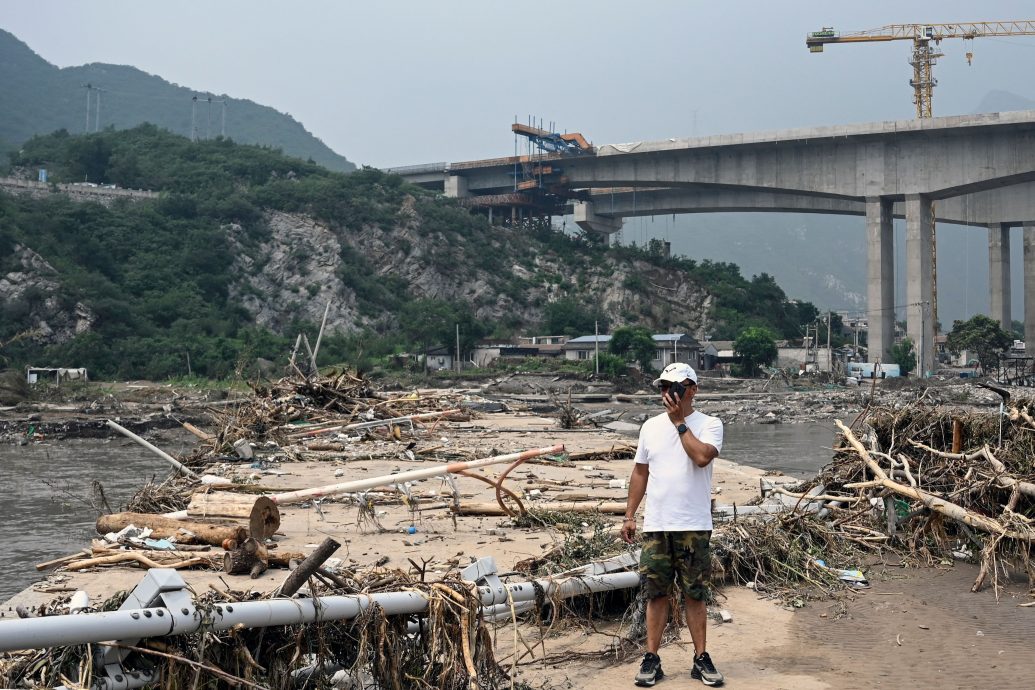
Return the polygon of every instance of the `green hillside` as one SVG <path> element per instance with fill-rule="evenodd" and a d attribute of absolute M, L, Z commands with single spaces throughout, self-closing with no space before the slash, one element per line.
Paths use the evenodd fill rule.
<path fill-rule="evenodd" d="M 480 337 L 550 332 L 584 334 L 598 321 L 602 328 L 639 324 L 656 331 L 706 329 L 715 339 L 734 337 L 748 326 L 766 326 L 782 337 L 796 337 L 800 325 L 817 318 L 812 304 L 791 302 L 768 275 L 745 280 L 735 265 L 662 256 L 649 250 L 601 245 L 540 225 L 497 227 L 448 200 L 370 168 L 342 175 L 265 148 L 217 140 L 192 142 L 149 124 L 129 130 L 74 136 L 61 132 L 28 140 L 13 162 L 20 167 L 47 166 L 58 178 L 85 175 L 102 182 L 161 191 L 158 200 L 93 203 L 55 193 L 41 199 L 0 193 L 0 366 L 62 362 L 88 367 L 96 377 L 166 377 L 185 373 L 188 357 L 193 373 L 224 377 L 258 356 L 282 362 L 300 330 L 313 334 L 325 302 L 336 306 L 320 351 L 329 359 L 354 361 L 453 340 L 455 324 L 460 324 L 465 351 Z M 257 313 L 276 310 L 279 320 L 260 323 Z"/>
<path fill-rule="evenodd" d="M 147 122 L 190 138 L 193 122 L 198 138 L 213 138 L 225 131 L 225 136 L 237 142 L 279 148 L 289 155 L 313 161 L 332 170 L 348 172 L 356 166 L 333 151 L 290 116 L 248 100 L 221 95 L 199 93 L 187 87 L 176 85 L 132 67 L 97 63 L 61 69 L 43 60 L 24 43 L 8 32 L 0 30 L 0 88 L 4 95 L 4 116 L 0 120 L 0 142 L 16 146 L 34 135 L 63 130 L 76 134 L 108 128 L 125 129 Z M 91 107 L 87 126 L 87 88 L 90 84 Z M 96 105 L 100 98 L 99 119 Z"/>

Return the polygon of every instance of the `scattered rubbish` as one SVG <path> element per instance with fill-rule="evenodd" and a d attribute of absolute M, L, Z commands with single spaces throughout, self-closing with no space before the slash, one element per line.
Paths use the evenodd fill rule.
<path fill-rule="evenodd" d="M 245 439 L 239 439 L 232 444 L 233 448 L 239 457 L 243 459 L 253 459 L 254 451 L 252 444 Z"/>
<path fill-rule="evenodd" d="M 90 604 L 89 596 L 87 592 L 78 589 L 71 597 L 68 604 L 69 613 L 74 614 L 89 608 Z"/>
<path fill-rule="evenodd" d="M 824 560 L 820 559 L 814 559 L 813 562 L 816 566 L 832 574 L 841 580 L 847 582 L 856 587 L 865 588 L 869 586 L 869 582 L 860 570 L 849 570 L 833 568 L 827 566 Z"/>

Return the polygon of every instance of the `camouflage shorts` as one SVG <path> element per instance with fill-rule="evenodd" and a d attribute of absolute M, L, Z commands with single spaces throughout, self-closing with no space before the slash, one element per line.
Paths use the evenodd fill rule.
<path fill-rule="evenodd" d="M 705 600 L 708 596 L 711 570 L 710 531 L 684 531 L 680 532 L 644 532 L 639 567 L 642 590 L 649 599 L 668 595 L 674 583 L 678 585 L 679 589 L 684 596 L 696 600 Z"/>

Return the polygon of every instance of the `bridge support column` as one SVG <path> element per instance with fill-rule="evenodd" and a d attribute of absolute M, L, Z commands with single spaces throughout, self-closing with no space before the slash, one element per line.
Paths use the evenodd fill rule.
<path fill-rule="evenodd" d="M 918 356 L 916 376 L 927 377 L 934 372 L 934 340 L 936 315 L 932 313 L 933 272 L 932 267 L 932 203 L 929 197 L 919 194 L 908 194 L 905 200 L 906 221 L 907 333 L 913 344 Z"/>
<path fill-rule="evenodd" d="M 457 175 L 448 175 L 444 181 L 444 196 L 452 198 L 461 198 L 470 196 L 468 185 L 468 178 Z"/>
<path fill-rule="evenodd" d="M 868 317 L 868 361 L 890 362 L 894 330 L 894 249 L 892 201 L 878 197 L 868 197 L 865 202 L 868 251 L 867 269 L 868 273 Z"/>
<path fill-rule="evenodd" d="M 1023 223 L 1023 263 L 1024 269 L 1023 278 L 1024 296 L 1023 300 L 1024 306 L 1024 331 L 1027 357 L 1035 348 L 1035 220 Z"/>
<path fill-rule="evenodd" d="M 574 221 L 583 230 L 608 236 L 620 230 L 623 224 L 622 218 L 608 217 L 597 215 L 592 202 L 575 200 L 573 206 Z"/>
<path fill-rule="evenodd" d="M 1009 332 L 1012 324 L 1011 309 L 1010 257 L 1009 226 L 1004 223 L 990 223 L 989 227 L 989 277 L 990 299 L 990 315 L 992 319 L 999 321 L 1002 328 Z"/>

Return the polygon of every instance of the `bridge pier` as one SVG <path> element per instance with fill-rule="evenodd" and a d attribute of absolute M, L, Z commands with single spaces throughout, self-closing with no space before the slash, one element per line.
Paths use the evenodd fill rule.
<path fill-rule="evenodd" d="M 622 218 L 600 216 L 596 214 L 593 202 L 576 200 L 573 205 L 574 222 L 581 228 L 586 231 L 608 236 L 622 229 L 623 222 Z"/>
<path fill-rule="evenodd" d="M 447 175 L 444 180 L 444 196 L 452 198 L 462 198 L 470 196 L 469 186 L 469 182 L 467 178 L 459 175 Z"/>
<path fill-rule="evenodd" d="M 1009 332 L 1012 326 L 1010 268 L 1010 242 L 1009 225 L 1005 223 L 990 223 L 988 227 L 989 241 L 989 277 L 990 299 L 990 317 L 998 321 L 1003 329 Z"/>
<path fill-rule="evenodd" d="M 892 201 L 879 197 L 868 197 L 865 202 L 868 252 L 867 264 L 868 282 L 868 361 L 890 362 L 894 330 L 894 270 Z"/>
<path fill-rule="evenodd" d="M 1024 298 L 1024 333 L 1026 346 L 1035 349 L 1035 221 L 1028 221 L 1023 223 L 1023 260 L 1024 272 L 1023 276 Z M 1026 350 L 1026 355 L 1031 357 L 1032 350 Z"/>
<path fill-rule="evenodd" d="M 907 335 L 912 341 L 918 356 L 916 375 L 923 378 L 934 372 L 934 340 L 936 315 L 932 313 L 933 281 L 932 252 L 932 241 L 933 211 L 931 198 L 922 194 L 907 194 L 905 198 L 906 225 L 907 323 Z"/>

